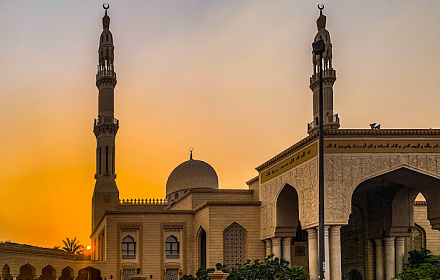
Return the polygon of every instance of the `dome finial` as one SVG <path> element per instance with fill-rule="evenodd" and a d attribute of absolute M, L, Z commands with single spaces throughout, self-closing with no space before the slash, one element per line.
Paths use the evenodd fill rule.
<path fill-rule="evenodd" d="M 189 148 L 190 154 L 190 160 L 192 160 L 193 159 L 192 154 L 192 153 L 194 149 L 195 148 L 191 147 Z"/>

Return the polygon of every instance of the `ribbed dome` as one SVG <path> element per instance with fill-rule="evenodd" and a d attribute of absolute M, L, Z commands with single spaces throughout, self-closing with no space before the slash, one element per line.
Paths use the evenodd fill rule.
<path fill-rule="evenodd" d="M 179 165 L 173 170 L 168 178 L 166 186 L 166 196 L 175 192 L 190 189 L 218 189 L 218 177 L 215 171 L 212 166 L 207 163 L 203 161 L 190 159 L 190 160 L 184 162 Z"/>

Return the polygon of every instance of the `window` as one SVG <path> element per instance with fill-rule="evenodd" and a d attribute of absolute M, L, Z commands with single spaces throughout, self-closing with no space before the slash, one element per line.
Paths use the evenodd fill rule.
<path fill-rule="evenodd" d="M 175 199 L 177 200 L 179 197 L 179 193 L 175 193 Z"/>
<path fill-rule="evenodd" d="M 123 239 L 121 247 L 122 259 L 135 259 L 136 257 L 136 244 L 134 238 L 128 235 Z"/>
<path fill-rule="evenodd" d="M 179 251 L 179 243 L 176 237 L 172 235 L 166 239 L 165 246 L 165 250 L 166 258 L 169 259 L 178 259 L 180 258 Z"/>
<path fill-rule="evenodd" d="M 238 264 L 244 264 L 245 260 L 245 232 L 238 224 L 234 223 L 224 231 L 223 242 L 224 240 L 224 264 L 229 268 L 236 266 Z"/>

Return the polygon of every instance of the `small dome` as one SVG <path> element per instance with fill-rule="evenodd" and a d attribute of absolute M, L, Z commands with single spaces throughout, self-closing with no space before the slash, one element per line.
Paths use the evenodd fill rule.
<path fill-rule="evenodd" d="M 184 162 L 179 165 L 173 170 L 168 178 L 166 186 L 166 196 L 171 194 L 177 192 L 190 189 L 218 189 L 218 177 L 216 172 L 211 165 L 203 161 L 191 159 Z"/>

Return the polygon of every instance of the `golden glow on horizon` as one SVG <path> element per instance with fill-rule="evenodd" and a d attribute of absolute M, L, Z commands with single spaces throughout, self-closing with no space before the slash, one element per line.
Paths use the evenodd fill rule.
<path fill-rule="evenodd" d="M 116 141 L 116 170 L 120 198 L 164 198 L 167 177 L 176 166 L 189 158 L 188 147 L 194 146 L 194 158 L 209 162 L 218 172 L 220 188 L 246 188 L 245 182 L 257 175 L 255 167 L 306 136 L 307 124 L 312 118 L 312 94 L 307 85 L 312 71 L 311 56 L 311 43 L 316 32 L 317 1 L 266 0 L 250 1 L 196 1 L 191 5 L 169 0 L 141 2 L 114 0 L 109 11 L 115 46 L 115 65 L 118 81 L 115 91 L 115 117 L 121 121 Z M 47 2 L 18 0 L 5 2 L 0 12 L 4 28 L 0 30 L 2 56 L 1 60 L 0 147 L 0 222 L 2 226 L 0 239 L 48 247 L 58 246 L 66 236 L 76 236 L 82 244 L 88 244 L 91 225 L 91 200 L 94 182 L 96 140 L 93 134 L 93 120 L 97 114 L 97 90 L 95 86 L 98 41 L 101 30 L 102 3 L 90 1 L 82 3 Z M 326 2 L 327 27 L 332 37 L 334 67 L 337 72 L 334 95 L 335 113 L 339 113 L 342 128 L 358 127 L 365 128 L 372 122 L 381 123 L 383 128 L 419 128 L 440 127 L 438 84 L 440 56 L 437 48 L 440 38 L 433 30 L 440 25 L 440 1 L 399 1 L 399 5 L 377 0 L 362 3 L 345 0 L 336 3 Z"/>

